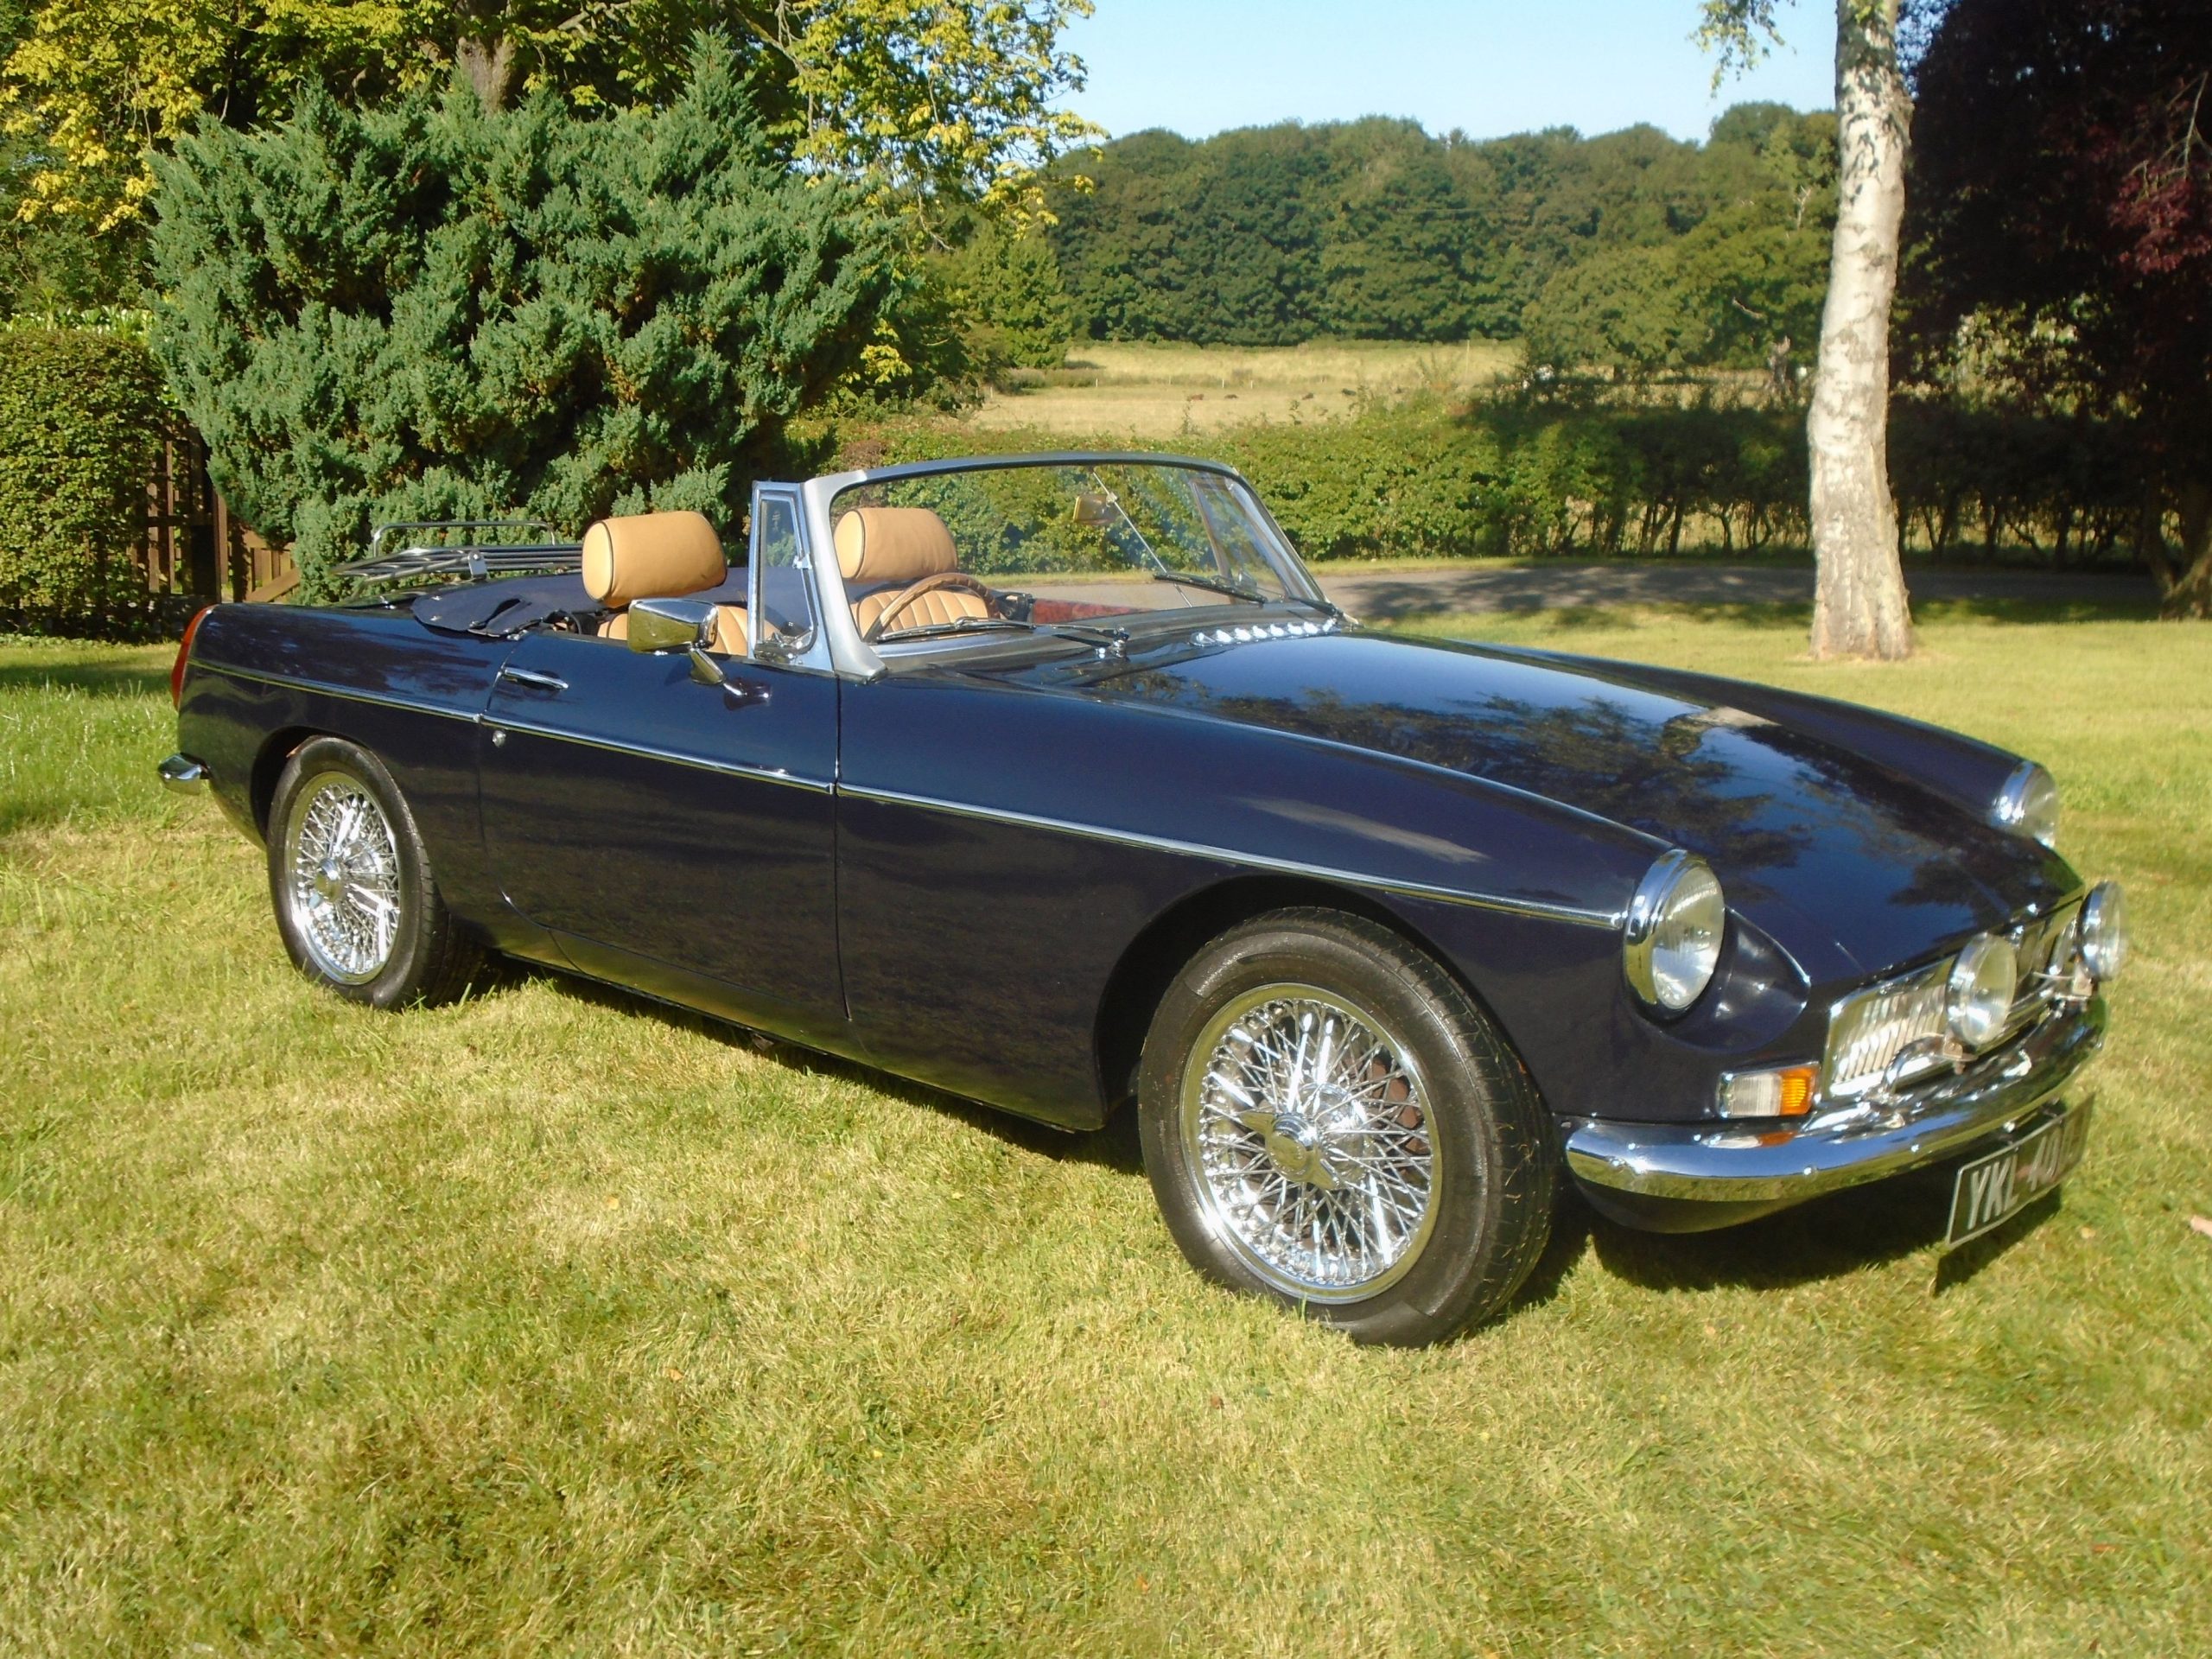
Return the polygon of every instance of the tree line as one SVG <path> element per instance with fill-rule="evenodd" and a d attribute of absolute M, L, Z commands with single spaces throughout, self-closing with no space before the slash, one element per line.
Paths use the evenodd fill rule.
<path fill-rule="evenodd" d="M 1816 330 L 1834 209 L 1835 122 L 1769 103 L 1730 108 L 1702 143 L 1678 141 L 1647 125 L 1589 138 L 1564 128 L 1479 142 L 1395 120 L 1255 128 L 1194 142 L 1154 130 L 1061 160 L 1058 175 L 1090 182 L 1054 196 L 1052 240 L 1080 332 L 1092 338 L 1281 346 L 1329 335 L 1428 341 L 1529 337 L 1540 359 L 1609 361 L 1639 372 L 1715 365 L 1761 365 L 1777 340 L 1810 340 Z"/>

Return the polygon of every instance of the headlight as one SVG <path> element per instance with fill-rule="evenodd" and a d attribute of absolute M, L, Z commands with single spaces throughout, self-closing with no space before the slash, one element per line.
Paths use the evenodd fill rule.
<path fill-rule="evenodd" d="M 2046 769 L 2033 762 L 2024 762 L 2011 774 L 1991 808 L 1991 820 L 1999 827 L 2033 838 L 2047 847 L 2055 846 L 2059 815 L 2059 793 L 2055 781 Z"/>
<path fill-rule="evenodd" d="M 1717 967 L 1726 923 L 1726 904 L 1719 880 L 1702 860 L 1677 849 L 1662 854 L 1643 879 L 1630 903 L 1624 939 L 1625 972 L 1631 987 L 1646 1003 L 1673 1014 L 1687 1009 L 1704 990 Z"/>
<path fill-rule="evenodd" d="M 2116 977 L 2126 963 L 2129 945 L 2123 892 L 2117 882 L 2108 880 L 2099 882 L 2091 891 L 2082 906 L 2079 924 L 2079 944 L 2082 961 L 2094 979 L 2103 982 Z"/>
<path fill-rule="evenodd" d="M 1952 1033 L 1970 1050 L 1982 1049 L 2002 1034 L 2009 1018 L 2018 982 L 2017 952 L 2009 940 L 1995 935 L 1984 935 L 1969 943 L 1960 953 L 1948 978 L 1946 1018 Z"/>

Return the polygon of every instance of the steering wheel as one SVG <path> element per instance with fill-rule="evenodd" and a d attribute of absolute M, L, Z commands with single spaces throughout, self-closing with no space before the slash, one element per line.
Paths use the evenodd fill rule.
<path fill-rule="evenodd" d="M 904 589 L 881 610 L 863 632 L 864 642 L 873 644 L 879 639 L 892 619 L 924 594 L 945 587 L 961 587 L 974 593 L 984 601 L 988 613 L 995 607 L 991 590 L 977 578 L 964 572 L 954 570 L 938 573 L 918 580 Z"/>

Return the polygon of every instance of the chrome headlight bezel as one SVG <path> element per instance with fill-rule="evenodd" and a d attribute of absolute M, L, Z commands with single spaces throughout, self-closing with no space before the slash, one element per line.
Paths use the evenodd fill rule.
<path fill-rule="evenodd" d="M 1649 1010 L 1669 1019 L 1686 1012 L 1707 988 L 1717 969 L 1726 927 L 1726 904 L 1719 881 L 1705 861 L 1678 848 L 1662 854 L 1642 879 L 1630 902 L 1624 931 L 1624 969 L 1630 988 Z"/>
<path fill-rule="evenodd" d="M 2022 763 L 2008 777 L 1990 808 L 1990 821 L 2001 829 L 2034 840 L 2048 848 L 2055 846 L 2059 824 L 2060 798 L 2056 780 L 2042 765 L 2031 761 Z"/>
<path fill-rule="evenodd" d="M 1984 934 L 1968 942 L 1955 957 L 1946 979 L 1945 1021 L 1949 1033 L 1971 1052 L 1986 1049 L 2003 1036 L 2009 1022 L 2019 979 L 2018 952 L 2011 940 L 1999 934 Z"/>

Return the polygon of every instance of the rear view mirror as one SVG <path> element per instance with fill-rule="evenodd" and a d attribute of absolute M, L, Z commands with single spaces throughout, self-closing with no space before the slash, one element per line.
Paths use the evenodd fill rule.
<path fill-rule="evenodd" d="M 652 653 L 681 650 L 690 654 L 691 678 L 702 683 L 718 685 L 724 683 L 724 671 L 706 652 L 716 638 L 715 607 L 707 601 L 679 598 L 642 598 L 627 607 L 627 644 L 632 652 Z"/>
<path fill-rule="evenodd" d="M 1074 518 L 1077 524 L 1089 527 L 1104 527 L 1113 525 L 1119 518 L 1118 505 L 1114 496 L 1107 492 L 1080 492 L 1074 497 Z"/>

